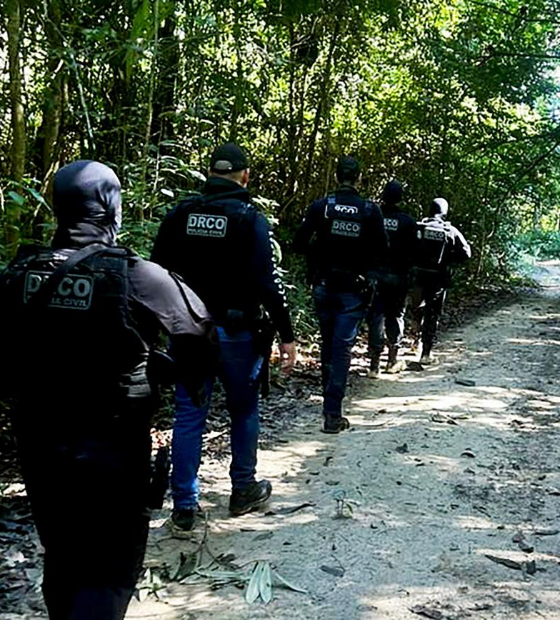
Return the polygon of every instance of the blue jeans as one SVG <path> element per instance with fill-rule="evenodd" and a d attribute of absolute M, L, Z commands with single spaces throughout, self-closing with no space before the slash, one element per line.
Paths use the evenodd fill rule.
<path fill-rule="evenodd" d="M 342 402 L 345 395 L 347 378 L 351 360 L 351 350 L 356 339 L 360 322 L 364 318 L 367 306 L 367 295 L 353 292 L 340 292 L 331 290 L 323 285 L 316 285 L 313 291 L 316 310 L 319 322 L 322 341 L 321 350 L 321 363 L 324 401 L 323 412 L 325 416 L 334 417 L 340 417 L 342 413 Z"/>
<path fill-rule="evenodd" d="M 221 360 L 218 375 L 226 394 L 226 403 L 231 421 L 231 443 L 232 459 L 230 469 L 230 474 L 233 489 L 242 489 L 255 480 L 257 457 L 257 446 L 259 433 L 258 382 L 250 382 L 250 376 L 259 356 L 254 350 L 252 333 L 245 331 L 229 336 L 222 327 L 218 327 L 221 355 Z M 198 471 L 201 459 L 202 440 L 215 377 L 209 377 L 206 388 L 208 397 L 206 406 L 196 408 L 181 383 L 176 386 L 176 412 L 172 443 L 172 473 L 171 480 L 173 501 L 175 509 L 191 509 L 196 507 L 199 496 Z"/>

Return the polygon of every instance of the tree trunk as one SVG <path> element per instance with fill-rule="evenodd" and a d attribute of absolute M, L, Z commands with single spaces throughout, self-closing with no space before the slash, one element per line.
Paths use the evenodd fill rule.
<path fill-rule="evenodd" d="M 9 68 L 12 139 L 10 158 L 10 173 L 13 180 L 17 183 L 21 183 L 24 177 L 26 144 L 25 115 L 22 97 L 22 80 L 20 60 L 20 44 L 22 36 L 21 30 L 23 9 L 21 0 L 6 0 L 6 4 Z M 21 218 L 21 210 L 19 206 L 13 205 L 8 214 L 6 232 L 6 240 L 9 256 L 14 254 L 18 243 L 20 234 L 19 229 Z"/>
<path fill-rule="evenodd" d="M 60 0 L 51 0 L 48 4 L 48 12 L 45 24 L 45 34 L 48 42 L 49 58 L 47 67 L 48 73 L 52 78 L 46 89 L 43 110 L 42 123 L 38 133 L 43 138 L 42 159 L 42 167 L 43 179 L 41 191 L 47 200 L 52 199 L 52 187 L 53 179 L 58 167 L 59 159 L 59 138 L 63 108 L 63 97 L 64 67 L 61 54 L 63 44 L 60 33 L 61 21 L 61 15 Z"/>

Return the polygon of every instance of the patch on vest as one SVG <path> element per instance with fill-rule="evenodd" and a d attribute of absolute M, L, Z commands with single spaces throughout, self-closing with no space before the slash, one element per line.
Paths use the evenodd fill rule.
<path fill-rule="evenodd" d="M 207 237 L 225 237 L 226 235 L 228 218 L 225 216 L 194 213 L 190 213 L 188 218 L 187 227 L 187 234 L 191 235 Z"/>
<path fill-rule="evenodd" d="M 336 235 L 356 238 L 360 236 L 361 228 L 361 223 L 357 222 L 340 220 L 332 220 L 331 233 Z"/>
<path fill-rule="evenodd" d="M 427 226 L 424 230 L 424 239 L 428 240 L 437 241 L 444 241 L 446 237 L 445 231 L 440 229 L 432 228 L 427 228 Z"/>
<path fill-rule="evenodd" d="M 399 224 L 399 220 L 395 218 L 385 218 L 384 221 L 384 225 L 386 230 L 389 231 L 397 231 L 398 229 Z"/>
<path fill-rule="evenodd" d="M 333 208 L 336 213 L 344 214 L 345 215 L 357 215 L 359 211 L 358 206 L 348 205 L 335 204 Z"/>
<path fill-rule="evenodd" d="M 94 285 L 93 278 L 89 276 L 74 274 L 68 274 L 61 281 L 52 295 L 48 304 L 49 307 L 83 310 L 88 310 L 91 306 Z M 24 288 L 24 301 L 26 304 L 49 278 L 52 273 L 36 271 L 30 271 L 26 274 Z"/>

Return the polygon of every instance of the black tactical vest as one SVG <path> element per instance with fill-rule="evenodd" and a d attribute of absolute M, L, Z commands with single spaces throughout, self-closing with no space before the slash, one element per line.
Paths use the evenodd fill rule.
<path fill-rule="evenodd" d="M 229 310 L 240 310 L 256 316 L 258 309 L 258 294 L 252 262 L 255 218 L 257 213 L 254 206 L 235 199 L 212 196 L 202 196 L 185 202 L 180 205 L 180 214 L 176 225 L 183 227 L 184 243 L 181 248 L 181 275 L 189 286 L 199 295 L 217 322 L 222 324 Z"/>
<path fill-rule="evenodd" d="M 129 261 L 135 259 L 127 249 L 107 248 L 75 265 L 59 282 L 53 293 L 44 298 L 36 297 L 55 270 L 66 260 L 66 255 L 47 248 L 23 246 L 2 277 L 2 328 L 5 332 L 3 356 L 12 361 L 10 371 L 18 399 L 30 402 L 35 398 L 58 403 L 65 412 L 73 410 L 77 416 L 86 411 L 101 417 L 118 412 L 119 404 L 149 396 L 150 392 L 146 377 L 147 347 L 130 322 L 127 299 L 127 276 Z"/>
<path fill-rule="evenodd" d="M 372 203 L 359 198 L 353 198 L 353 202 L 357 202 L 361 204 L 342 204 L 338 202 L 335 194 L 330 194 L 326 200 L 323 223 L 317 232 L 318 270 L 320 276 L 327 276 L 333 272 L 345 271 L 357 275 L 361 274 L 367 262 L 367 253 L 372 251 L 367 246 L 367 239 L 368 233 L 365 227 L 365 221 L 372 216 Z"/>
<path fill-rule="evenodd" d="M 448 223 L 437 219 L 430 218 L 418 222 L 418 237 L 420 244 L 418 266 L 427 269 L 440 269 L 444 267 L 445 252 L 450 236 L 450 227 Z"/>

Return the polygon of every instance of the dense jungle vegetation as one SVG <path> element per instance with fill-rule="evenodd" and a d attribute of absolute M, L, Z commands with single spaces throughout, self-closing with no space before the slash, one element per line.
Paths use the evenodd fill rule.
<path fill-rule="evenodd" d="M 560 19 L 556 0 L 123 0 L 0 0 L 0 216 L 3 233 L 0 258 L 4 263 L 22 240 L 47 239 L 53 227 L 50 199 L 53 175 L 61 164 L 77 158 L 94 158 L 113 166 L 123 182 L 126 219 L 122 242 L 148 253 L 160 218 L 182 193 L 200 189 L 212 146 L 224 140 L 235 140 L 251 154 L 252 190 L 265 210 L 277 221 L 277 234 L 286 246 L 307 203 L 332 186 L 335 159 L 343 152 L 356 154 L 364 164 L 364 190 L 375 198 L 388 178 L 395 177 L 407 183 L 407 207 L 417 217 L 436 194 L 449 198 L 452 218 L 473 243 L 475 255 L 468 276 L 481 282 L 508 274 L 515 248 L 552 235 L 547 247 L 560 246 L 555 233 L 560 225 L 560 118 L 559 99 Z"/>

